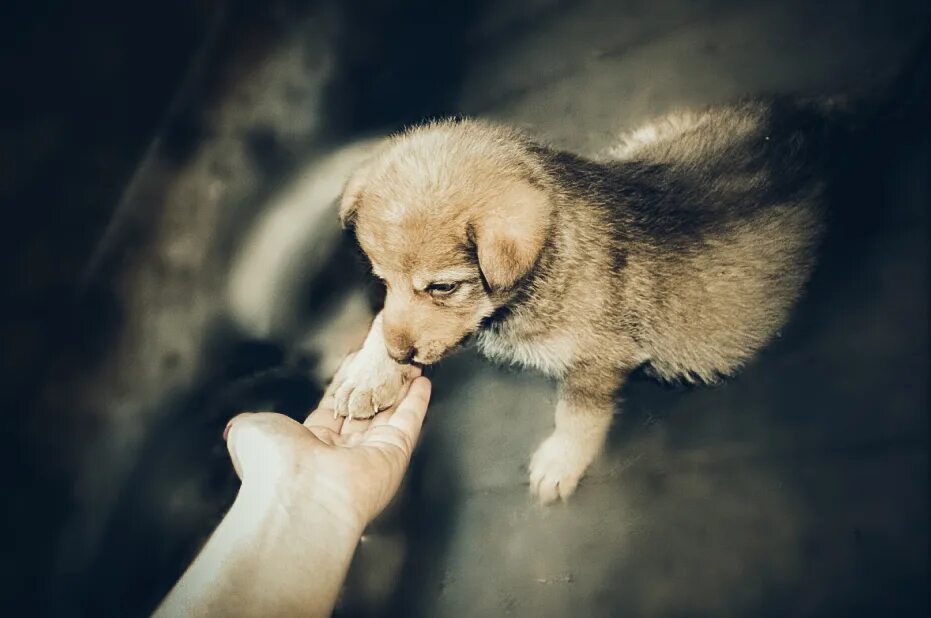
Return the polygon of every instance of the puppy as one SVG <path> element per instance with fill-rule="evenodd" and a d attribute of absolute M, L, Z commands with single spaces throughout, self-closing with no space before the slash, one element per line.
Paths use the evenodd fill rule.
<path fill-rule="evenodd" d="M 367 417 L 394 403 L 414 364 L 430 365 L 472 335 L 485 356 L 534 368 L 560 381 L 560 396 L 555 412 L 555 431 L 537 448 L 530 465 L 531 490 L 545 503 L 570 496 L 602 447 L 612 418 L 616 396 L 628 373 L 642 364 L 659 379 L 711 383 L 738 370 L 784 323 L 810 272 L 821 231 L 819 160 L 824 109 L 820 105 L 789 100 L 755 101 L 668 116 L 629 134 L 602 160 L 590 160 L 538 144 L 515 130 L 470 120 L 434 122 L 390 138 L 348 181 L 338 210 L 342 224 L 351 228 L 387 291 L 384 309 L 377 315 L 361 350 L 342 364 L 334 383 L 338 412 L 351 417 Z"/>

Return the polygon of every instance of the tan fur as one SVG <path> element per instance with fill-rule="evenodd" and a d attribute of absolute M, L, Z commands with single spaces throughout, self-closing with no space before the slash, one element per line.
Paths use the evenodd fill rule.
<path fill-rule="evenodd" d="M 343 223 L 354 227 L 358 241 L 387 287 L 386 305 L 375 324 L 383 329 L 382 343 L 393 358 L 430 364 L 473 333 L 482 352 L 493 359 L 529 366 L 561 380 L 555 430 L 531 460 L 531 489 L 545 502 L 569 496 L 603 443 L 613 411 L 613 399 L 628 372 L 645 362 L 661 378 L 712 381 L 737 369 L 782 325 L 808 274 L 820 227 L 815 187 L 737 214 L 690 202 L 652 221 L 653 211 L 624 198 L 627 185 L 636 186 L 655 163 L 674 179 L 708 162 L 709 169 L 767 141 L 766 107 L 748 105 L 671 116 L 629 135 L 610 155 L 632 170 L 604 167 L 539 147 L 512 130 L 471 121 L 429 124 L 392 138 L 349 181 L 339 212 Z M 732 164 L 733 173 L 703 175 L 696 197 L 740 195 L 766 186 L 770 179 Z M 337 406 L 343 414 L 371 415 L 371 397 L 351 393 L 381 388 L 344 374 L 337 377 L 345 387 Z M 356 376 L 371 371 L 396 384 L 404 364 L 355 367 Z M 459 282 L 454 293 L 430 293 L 430 284 Z M 693 233 L 679 229 L 693 218 L 711 221 Z M 619 184 L 616 195 L 599 175 Z M 658 208 L 666 208 L 666 195 L 658 191 Z M 364 353 L 359 358 L 385 358 L 385 353 Z"/>

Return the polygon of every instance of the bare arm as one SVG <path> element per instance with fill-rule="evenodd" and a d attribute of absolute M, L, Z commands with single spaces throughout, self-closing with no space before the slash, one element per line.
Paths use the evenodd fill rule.
<path fill-rule="evenodd" d="M 243 483 L 233 506 L 198 556 L 157 611 L 155 616 L 229 616 L 252 615 L 287 616 L 325 616 L 331 613 L 357 543 L 365 526 L 386 506 L 399 487 L 425 414 L 431 388 L 428 380 L 419 377 L 398 406 L 370 421 L 347 421 L 333 418 L 332 399 L 327 398 L 303 425 L 279 414 L 243 414 L 232 420 L 227 441 L 233 463 Z"/>

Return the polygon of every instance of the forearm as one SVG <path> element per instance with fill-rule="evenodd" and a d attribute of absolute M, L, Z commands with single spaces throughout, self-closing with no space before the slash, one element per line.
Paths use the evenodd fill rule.
<path fill-rule="evenodd" d="M 156 616 L 235 616 L 240 615 L 299 616 L 326 616 L 331 613 L 360 535 L 362 526 L 339 519 L 319 503 L 309 498 L 305 487 L 302 495 L 285 487 L 272 490 L 244 484 L 233 506 L 196 559 L 157 611 Z"/>

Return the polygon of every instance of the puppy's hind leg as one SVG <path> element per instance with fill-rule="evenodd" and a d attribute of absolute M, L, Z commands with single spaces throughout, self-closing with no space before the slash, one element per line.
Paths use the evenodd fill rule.
<path fill-rule="evenodd" d="M 563 385 L 555 414 L 555 430 L 538 448 L 532 457 L 529 469 L 531 491 L 545 505 L 560 499 L 565 500 L 575 491 L 587 468 L 601 452 L 612 420 L 614 408 L 614 396 L 623 383 L 623 378 L 614 371 L 592 371 L 588 369 L 570 373 Z"/>

